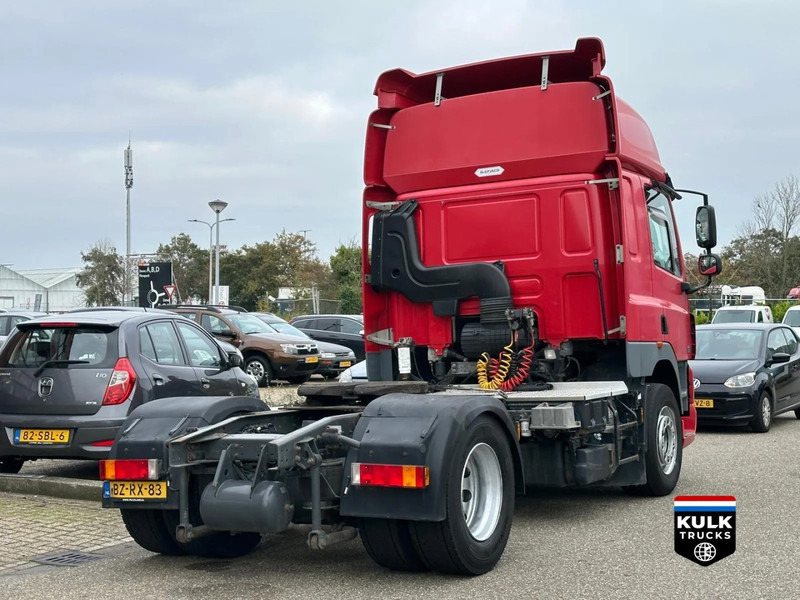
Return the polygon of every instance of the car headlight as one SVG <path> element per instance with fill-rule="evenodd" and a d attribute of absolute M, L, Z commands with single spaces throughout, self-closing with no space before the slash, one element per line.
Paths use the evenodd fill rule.
<path fill-rule="evenodd" d="M 346 369 L 339 374 L 338 381 L 341 383 L 345 383 L 352 382 L 352 375 L 350 369 Z"/>
<path fill-rule="evenodd" d="M 299 352 L 296 344 L 281 344 L 281 347 L 285 353 L 297 354 Z"/>
<path fill-rule="evenodd" d="M 736 388 L 749 387 L 755 384 L 755 373 L 751 372 L 734 376 L 729 378 L 725 381 L 723 385 L 730 388 Z"/>
<path fill-rule="evenodd" d="M 350 352 L 347 357 L 350 360 L 355 360 L 355 354 L 354 352 Z"/>
<path fill-rule="evenodd" d="M 335 353 L 331 352 L 324 352 L 320 353 L 320 358 L 325 359 L 334 359 L 335 357 Z"/>

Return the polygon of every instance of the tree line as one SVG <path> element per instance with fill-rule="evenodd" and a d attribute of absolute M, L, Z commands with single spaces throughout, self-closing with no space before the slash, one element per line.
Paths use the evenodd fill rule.
<path fill-rule="evenodd" d="M 274 311 L 276 307 L 268 297 L 276 297 L 280 287 L 294 288 L 296 299 L 308 298 L 314 288 L 321 298 L 337 301 L 340 313 L 355 314 L 362 312 L 360 281 L 361 275 L 361 247 L 354 240 L 338 246 L 327 262 L 319 258 L 316 244 L 302 235 L 283 230 L 272 240 L 232 250 L 220 245 L 220 284 L 229 286 L 229 303 L 250 310 Z M 135 298 L 137 279 L 134 265 L 128 267 L 133 271 L 126 274 L 126 260 L 108 240 L 101 240 L 81 256 L 85 268 L 77 275 L 77 285 L 83 289 L 88 307 L 121 305 L 131 290 Z M 182 303 L 190 299 L 209 304 L 209 250 L 199 247 L 187 233 L 180 233 L 158 248 L 151 262 L 163 261 L 172 263 L 173 280 Z"/>
<path fill-rule="evenodd" d="M 800 285 L 800 237 L 797 232 L 800 225 L 800 182 L 795 176 L 791 175 L 779 181 L 769 192 L 757 196 L 752 202 L 751 216 L 739 226 L 736 237 L 719 252 L 724 264 L 723 273 L 715 279 L 715 285 L 746 286 L 758 286 L 763 288 L 767 298 L 776 299 L 786 298 L 790 289 Z M 687 274 L 690 280 L 697 281 L 698 277 L 696 272 L 697 256 L 693 254 L 686 254 Z"/>

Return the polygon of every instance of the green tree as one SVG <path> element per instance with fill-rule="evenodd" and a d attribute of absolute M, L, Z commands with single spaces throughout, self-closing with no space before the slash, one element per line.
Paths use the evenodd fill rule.
<path fill-rule="evenodd" d="M 115 306 L 120 305 L 124 290 L 124 260 L 122 256 L 116 253 L 116 249 L 109 240 L 100 240 L 86 253 L 81 253 L 81 258 L 85 265 L 83 269 L 76 277 L 76 284 L 84 290 L 86 303 L 89 306 Z"/>
<path fill-rule="evenodd" d="M 337 289 L 337 294 L 340 300 L 340 312 L 348 314 L 357 314 L 363 311 L 361 280 L 362 260 L 361 248 L 354 239 L 347 244 L 339 245 L 330 259 L 331 270 Z"/>
<path fill-rule="evenodd" d="M 157 252 L 163 259 L 171 262 L 174 283 L 177 287 L 180 300 L 196 296 L 209 302 L 212 300 L 208 297 L 209 283 L 208 279 L 209 251 L 203 249 L 192 241 L 190 236 L 184 232 L 172 237 L 169 244 L 159 245 Z"/>

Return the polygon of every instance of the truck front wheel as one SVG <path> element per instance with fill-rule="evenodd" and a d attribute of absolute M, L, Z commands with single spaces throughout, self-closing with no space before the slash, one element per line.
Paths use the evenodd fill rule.
<path fill-rule="evenodd" d="M 645 459 L 646 483 L 642 485 L 624 487 L 625 491 L 633 495 L 648 496 L 663 496 L 672 492 L 678 481 L 682 464 L 683 437 L 677 402 L 671 389 L 666 385 L 652 383 L 645 411 L 645 420 L 646 450 Z"/>
<path fill-rule="evenodd" d="M 174 535 L 178 521 L 178 511 L 169 511 L 153 509 L 120 509 L 121 515 L 127 530 L 135 542 L 143 548 L 152 552 L 167 555 L 183 555 L 187 554 L 215 558 L 232 558 L 248 554 L 260 543 L 261 537 L 259 533 L 241 533 L 233 535 L 227 532 L 221 532 L 196 539 L 186 543 L 178 542 Z"/>
<path fill-rule="evenodd" d="M 514 504 L 514 473 L 510 445 L 500 425 L 491 417 L 483 415 L 471 423 L 455 447 L 449 467 L 443 471 L 445 490 L 446 514 L 443 522 L 409 522 L 409 528 L 414 546 L 423 563 L 432 570 L 447 573 L 477 575 L 490 571 L 499 560 L 505 548 L 510 531 Z M 432 482 L 439 485 L 443 482 Z"/>

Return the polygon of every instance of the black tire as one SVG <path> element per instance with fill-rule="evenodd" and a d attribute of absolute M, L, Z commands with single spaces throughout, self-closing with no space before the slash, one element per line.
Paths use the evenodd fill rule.
<path fill-rule="evenodd" d="M 359 527 L 359 533 L 366 551 L 375 563 L 388 569 L 399 571 L 426 571 L 427 567 L 420 558 L 414 547 L 409 530 L 409 522 L 395 519 L 366 518 L 361 520 Z"/>
<path fill-rule="evenodd" d="M 302 384 L 306 382 L 310 379 L 310 375 L 306 375 L 302 376 L 298 376 L 288 377 L 286 379 L 289 383 L 294 384 Z"/>
<path fill-rule="evenodd" d="M 24 463 L 24 459 L 13 457 L 0 457 L 0 473 L 10 474 L 14 474 L 18 473 L 21 469 Z"/>
<path fill-rule="evenodd" d="M 167 555 L 182 555 L 188 552 L 180 547 L 174 537 L 174 530 L 170 532 L 162 510 L 148 509 L 119 509 L 126 528 L 133 539 L 139 546 L 152 552 Z"/>
<path fill-rule="evenodd" d="M 665 496 L 672 492 L 677 484 L 681 472 L 683 440 L 682 424 L 677 402 L 671 389 L 667 385 L 653 383 L 650 387 L 645 414 L 646 424 L 646 450 L 645 461 L 646 483 L 642 485 L 624 487 L 625 492 L 639 496 Z"/>
<path fill-rule="evenodd" d="M 250 355 L 244 359 L 244 370 L 255 378 L 259 387 L 264 387 L 269 386 L 274 376 L 269 360 L 265 357 L 261 355 Z"/>
<path fill-rule="evenodd" d="M 491 417 L 483 414 L 470 424 L 453 449 L 452 458 L 444 470 L 446 514 L 444 522 L 409 522 L 409 531 L 417 554 L 428 568 L 437 572 L 470 575 L 479 575 L 488 572 L 497 564 L 505 549 L 510 531 L 514 505 L 515 484 L 511 446 L 500 425 Z"/>
<path fill-rule="evenodd" d="M 800 408 L 796 408 L 794 411 L 794 413 L 797 419 L 800 419 Z"/>
<path fill-rule="evenodd" d="M 169 511 L 153 509 L 121 509 L 122 518 L 130 535 L 138 545 L 152 552 L 167 555 L 183 555 L 187 554 L 213 558 L 232 558 L 242 556 L 252 551 L 261 542 L 261 535 L 257 533 L 241 533 L 233 535 L 227 532 L 221 532 L 202 537 L 187 543 L 178 542 L 175 537 L 175 528 L 178 522 L 178 512 L 173 510 Z"/>
<path fill-rule="evenodd" d="M 769 431 L 771 426 L 773 414 L 773 410 L 771 398 L 767 391 L 762 391 L 759 401 L 755 409 L 755 415 L 750 424 L 753 431 L 757 433 L 765 433 Z"/>

